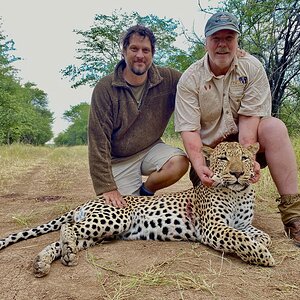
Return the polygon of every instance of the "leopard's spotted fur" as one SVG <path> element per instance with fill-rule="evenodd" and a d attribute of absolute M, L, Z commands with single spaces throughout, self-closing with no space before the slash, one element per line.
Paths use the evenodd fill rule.
<path fill-rule="evenodd" d="M 185 240 L 204 243 L 217 250 L 234 253 L 246 262 L 266 266 L 273 266 L 275 262 L 267 247 L 271 244 L 270 236 L 252 226 L 253 208 L 255 193 L 248 181 L 253 174 L 253 157 L 258 149 L 258 144 L 245 148 L 238 143 L 223 142 L 219 144 L 214 150 L 207 147 L 202 148 L 210 163 L 210 167 L 214 174 L 215 186 L 210 188 L 200 185 L 186 191 L 150 197 L 125 196 L 127 203 L 126 208 L 116 208 L 106 204 L 102 196 L 84 204 L 56 219 L 32 229 L 10 235 L 0 241 L 0 249 L 22 240 L 38 236 L 53 231 L 61 229 L 60 240 L 51 244 L 39 253 L 34 263 L 34 273 L 38 278 L 49 273 L 51 262 L 60 257 L 63 264 L 70 266 L 77 264 L 77 254 L 79 250 L 88 248 L 108 238 L 115 238 L 131 240 L 140 239 L 149 239 L 162 241 Z"/>

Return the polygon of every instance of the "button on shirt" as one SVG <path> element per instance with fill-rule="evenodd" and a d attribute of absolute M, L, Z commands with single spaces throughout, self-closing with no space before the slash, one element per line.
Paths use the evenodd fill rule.
<path fill-rule="evenodd" d="M 254 56 L 247 54 L 243 57 L 239 58 L 235 58 L 229 70 L 225 75 L 215 76 L 210 70 L 208 62 L 208 53 L 202 59 L 194 63 L 183 73 L 177 86 L 177 90 L 175 112 L 175 129 L 177 132 L 188 131 L 196 131 L 200 132 L 202 143 L 213 147 L 230 135 L 238 133 L 238 115 L 263 117 L 271 115 L 271 94 L 268 79 L 261 63 Z"/>

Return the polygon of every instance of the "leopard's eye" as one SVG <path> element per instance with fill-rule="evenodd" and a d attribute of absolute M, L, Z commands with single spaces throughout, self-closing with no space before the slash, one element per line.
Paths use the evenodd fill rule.
<path fill-rule="evenodd" d="M 243 155 L 241 159 L 243 161 L 249 160 L 249 157 L 244 155 Z"/>
<path fill-rule="evenodd" d="M 221 156 L 217 158 L 220 160 L 223 161 L 228 161 L 227 157 L 225 156 Z"/>

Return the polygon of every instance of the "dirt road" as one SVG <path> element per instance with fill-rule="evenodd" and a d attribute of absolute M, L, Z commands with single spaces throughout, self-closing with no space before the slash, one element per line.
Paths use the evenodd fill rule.
<path fill-rule="evenodd" d="M 0 299 L 6 300 L 49 299 L 75 300 L 118 299 L 247 299 L 281 299 L 288 300 L 299 299 L 300 287 L 300 249 L 295 247 L 285 238 L 275 202 L 271 206 L 271 212 L 264 210 L 266 200 L 258 199 L 256 208 L 255 225 L 270 234 L 273 241 L 271 251 L 277 263 L 273 269 L 247 265 L 234 256 L 220 253 L 200 244 L 181 242 L 120 241 L 105 243 L 79 253 L 79 266 L 69 268 L 64 266 L 58 261 L 54 262 L 49 276 L 38 279 L 32 275 L 32 263 L 36 254 L 48 244 L 60 238 L 58 232 L 18 243 L 0 251 Z M 94 195 L 86 164 L 71 165 L 65 165 L 48 168 L 47 158 L 38 161 L 7 186 L 4 193 L 0 193 L 0 236 L 3 237 L 10 233 L 27 228 L 25 221 L 32 227 L 54 218 L 66 210 L 90 199 Z M 189 188 L 189 181 L 185 178 L 167 190 L 171 191 Z"/>

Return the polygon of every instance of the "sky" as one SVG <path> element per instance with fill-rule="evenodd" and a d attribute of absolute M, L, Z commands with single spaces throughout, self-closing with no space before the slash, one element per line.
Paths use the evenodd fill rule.
<path fill-rule="evenodd" d="M 48 95 L 48 109 L 54 113 L 54 119 L 53 131 L 55 136 L 67 128 L 69 124 L 62 118 L 64 112 L 73 106 L 83 102 L 90 103 L 92 88 L 85 86 L 74 89 L 68 78 L 63 78 L 60 70 L 71 64 L 79 64 L 75 57 L 76 53 L 77 43 L 80 37 L 73 32 L 74 29 L 87 30 L 93 25 L 94 15 L 99 14 L 110 15 L 115 9 L 121 9 L 125 12 L 137 12 L 142 16 L 152 14 L 161 18 L 165 17 L 179 20 L 190 32 L 194 28 L 198 35 L 203 36 L 204 27 L 209 16 L 199 11 L 198 0 L 154 0 L 148 1 L 132 0 L 5 0 L 0 0 L 0 17 L 2 17 L 2 29 L 7 37 L 14 40 L 16 49 L 13 54 L 22 58 L 13 65 L 19 70 L 18 75 L 24 83 L 29 81 L 34 83 Z M 201 5 L 206 8 L 208 2 L 210 6 L 216 6 L 219 1 L 215 0 L 208 1 L 202 0 Z"/>

